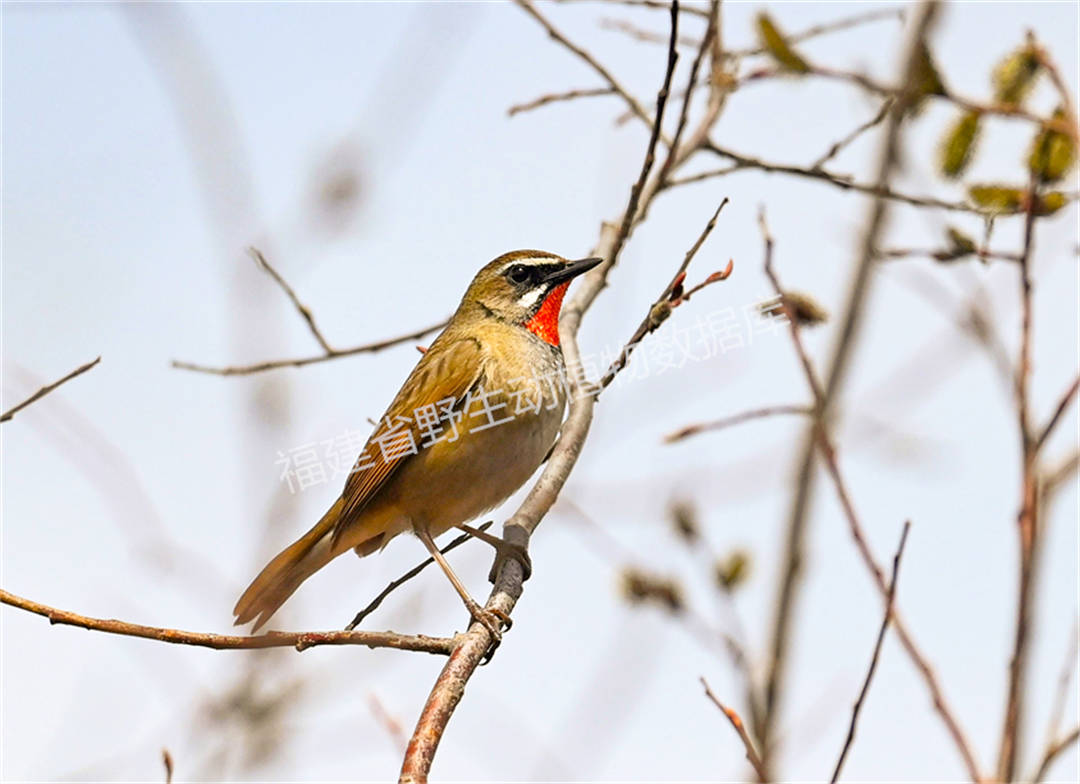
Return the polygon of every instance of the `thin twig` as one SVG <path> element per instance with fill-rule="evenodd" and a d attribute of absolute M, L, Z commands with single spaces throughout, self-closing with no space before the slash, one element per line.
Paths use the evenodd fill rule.
<path fill-rule="evenodd" d="M 448 320 L 444 320 L 408 334 L 384 340 L 344 349 L 335 350 L 328 354 L 290 359 L 272 360 L 250 365 L 238 366 L 215 367 L 174 360 L 171 364 L 174 368 L 222 376 L 231 376 L 253 374 L 286 367 L 300 367 L 364 353 L 375 353 L 385 349 L 418 339 L 445 326 Z"/>
<path fill-rule="evenodd" d="M 817 434 L 827 423 L 838 392 L 845 377 L 863 311 L 863 304 L 869 292 L 878 240 L 885 223 L 888 203 L 879 196 L 873 201 L 842 315 L 838 320 L 839 333 L 817 402 L 814 420 L 804 434 L 795 489 L 785 535 L 784 556 L 766 680 L 763 721 L 757 735 L 766 756 L 765 763 L 768 770 L 772 736 L 778 714 L 779 697 L 783 690 L 791 628 L 804 557 L 807 522 L 814 475 L 814 459 L 817 448 Z M 902 122 L 912 99 L 910 87 L 894 103 L 889 112 L 874 190 L 887 189 L 899 156 Z M 937 2 L 925 2 L 920 5 L 917 19 L 903 58 L 903 84 L 908 87 L 916 83 L 922 47 L 938 9 Z"/>
<path fill-rule="evenodd" d="M 261 251 L 254 247 L 249 247 L 248 251 L 259 266 L 270 275 L 284 292 L 306 323 L 313 336 L 327 354 L 333 354 L 334 350 L 325 338 L 315 323 L 314 317 L 310 309 L 300 301 L 295 292 L 274 267 L 270 265 Z"/>
<path fill-rule="evenodd" d="M 658 141 L 661 136 L 664 114 L 670 92 L 671 83 L 678 57 L 676 46 L 677 32 L 677 0 L 673 0 L 672 23 L 672 36 L 669 46 L 665 73 L 662 85 L 657 95 L 657 109 L 645 155 L 639 175 L 632 187 L 628 205 L 615 238 L 611 254 L 607 261 L 607 266 L 612 267 L 617 263 L 619 254 L 639 216 L 639 206 L 643 213 L 649 202 L 648 198 L 642 206 L 641 197 L 655 160 L 655 152 Z M 675 144 L 671 142 L 669 154 L 663 165 L 664 170 L 670 168 L 672 157 L 675 153 Z M 658 175 L 657 182 L 661 182 Z"/>
<path fill-rule="evenodd" d="M 778 405 L 751 410 L 710 422 L 702 423 L 686 426 L 665 436 L 664 443 L 672 443 L 705 432 L 718 430 L 756 419 L 784 415 L 812 415 L 814 411 L 813 407 L 793 405 Z"/>
<path fill-rule="evenodd" d="M 1075 139 L 1077 132 L 1076 124 L 1067 120 L 1044 117 L 1025 108 L 1018 103 L 984 103 L 945 91 L 924 96 L 930 98 L 948 102 L 967 112 L 1020 119 L 1064 133 Z M 881 83 L 862 73 L 845 71 L 808 63 L 808 70 L 799 76 L 812 76 L 855 84 L 870 93 L 878 96 L 900 98 L 906 90 Z M 781 68 L 769 67 L 750 72 L 740 77 L 739 86 L 776 78 L 789 79 L 792 72 Z"/>
<path fill-rule="evenodd" d="M 910 527 L 910 520 L 904 523 L 899 544 L 893 559 L 892 574 L 890 579 L 888 593 L 886 597 L 884 615 L 875 645 L 868 671 L 854 706 L 847 736 L 830 781 L 833 784 L 837 782 L 845 760 L 854 739 L 858 717 L 869 690 L 870 684 L 877 667 L 886 632 L 892 617 L 892 610 L 894 602 L 900 562 Z"/>
<path fill-rule="evenodd" d="M 404 635 L 392 632 L 348 631 L 304 632 L 288 632 L 272 631 L 261 635 L 243 636 L 193 632 L 167 628 L 147 626 L 113 619 L 94 618 L 55 608 L 14 595 L 0 588 L 0 602 L 47 618 L 51 624 L 69 625 L 114 634 L 155 640 L 168 643 L 210 648 L 218 650 L 233 649 L 260 649 L 278 647 L 293 647 L 300 651 L 321 645 L 360 645 L 372 648 L 386 648 L 449 655 L 457 642 L 455 638 L 437 638 L 420 635 Z"/>
<path fill-rule="evenodd" d="M 77 368 L 60 379 L 52 383 L 42 387 L 32 395 L 20 403 L 11 408 L 0 416 L 0 423 L 11 420 L 14 414 L 50 393 L 65 383 L 91 369 L 101 361 L 101 356 Z"/>
<path fill-rule="evenodd" d="M 887 200 L 901 202 L 918 207 L 927 207 L 981 215 L 986 215 L 987 211 L 964 201 L 950 201 L 928 196 L 921 196 L 902 193 L 886 185 L 861 183 L 846 175 L 838 174 L 822 169 L 770 162 L 718 146 L 710 142 L 703 147 L 721 157 L 733 161 L 733 165 L 725 168 L 711 170 L 670 181 L 671 186 L 689 184 L 745 170 L 756 170 L 768 173 L 780 173 L 822 182 L 835 186 L 839 189 L 856 192 Z"/>
<path fill-rule="evenodd" d="M 570 101 L 578 98 L 612 95 L 617 93 L 612 87 L 604 87 L 600 88 L 592 88 L 576 89 L 557 93 L 545 94 L 531 101 L 511 106 L 507 111 L 508 116 L 512 117 L 517 114 L 533 110 L 552 103 Z"/>
<path fill-rule="evenodd" d="M 1070 632 L 1066 655 L 1057 680 L 1057 687 L 1053 705 L 1050 712 L 1047 734 L 1047 746 L 1049 747 L 1057 736 L 1070 692 L 1070 685 L 1078 666 L 1077 656 L 1080 651 L 1080 617 L 1074 617 L 1073 624 Z"/>
<path fill-rule="evenodd" d="M 714 19 L 710 16 L 706 32 L 701 42 L 691 67 L 678 121 L 676 130 L 664 161 L 657 175 L 657 183 L 662 188 L 667 179 L 680 151 L 680 142 L 687 124 L 689 114 L 689 110 L 701 64 L 711 44 L 715 32 Z M 659 109 L 658 111 L 657 127 L 661 122 Z"/>
<path fill-rule="evenodd" d="M 944 694 L 944 690 L 926 656 L 919 648 L 895 605 L 892 611 L 892 626 L 907 654 L 919 671 L 930 693 L 933 705 L 946 727 L 963 759 L 973 781 L 978 782 L 983 780 L 971 746 Z M 817 449 L 824 461 L 858 552 L 869 571 L 882 598 L 888 595 L 888 586 L 884 571 L 878 564 L 871 550 L 840 470 L 835 448 L 830 440 L 827 428 L 824 424 L 815 429 L 814 435 Z M 801 337 L 801 328 L 797 321 L 789 320 L 789 327 L 793 346 L 804 372 L 809 387 L 818 406 L 823 396 L 822 386 Z M 762 212 L 760 220 L 765 246 L 765 270 L 777 294 L 782 297 L 785 293 L 772 264 L 773 242 Z"/>
<path fill-rule="evenodd" d="M 357 626 L 369 615 L 377 609 L 388 595 L 406 582 L 419 574 L 428 566 L 434 563 L 434 557 L 429 557 L 407 572 L 400 577 L 390 582 L 385 589 L 381 592 L 364 608 L 358 612 L 350 623 L 344 627 L 346 631 L 352 631 Z M 453 540 L 440 550 L 441 554 L 446 554 L 472 538 L 472 534 L 464 533 Z M 478 527 L 480 531 L 486 531 L 494 522 L 489 521 Z"/>
<path fill-rule="evenodd" d="M 963 256 L 958 256 L 954 249 L 946 248 L 931 249 L 925 248 L 896 248 L 879 250 L 878 257 L 884 261 L 905 259 L 915 257 L 925 257 L 933 259 L 939 262 L 949 262 L 956 261 L 966 258 L 977 258 L 981 261 L 986 262 L 994 260 L 1016 263 L 1020 261 L 1020 254 L 1002 251 L 994 251 L 984 247 L 980 247 Z"/>
<path fill-rule="evenodd" d="M 607 0 L 609 4 L 645 8 L 655 10 L 661 10 L 670 12 L 672 3 L 667 0 Z M 704 17 L 708 12 L 691 5 L 679 6 L 679 13 Z M 556 0 L 562 3 L 579 2 L 582 0 Z"/>
<path fill-rule="evenodd" d="M 645 336 L 656 330 L 666 320 L 677 303 L 672 302 L 671 297 L 676 288 L 683 281 L 688 266 L 715 226 L 719 214 L 729 200 L 725 197 L 703 229 L 700 235 L 685 255 L 683 260 L 670 281 L 665 287 L 660 296 L 653 304 L 644 318 L 625 345 L 619 356 L 606 371 L 599 383 L 599 390 L 605 389 L 625 366 L 631 354 Z"/>
<path fill-rule="evenodd" d="M 1051 765 L 1059 755 L 1080 738 L 1080 726 L 1076 726 L 1059 740 L 1047 747 L 1036 771 L 1030 778 L 1031 784 L 1039 784 L 1045 777 Z"/>
<path fill-rule="evenodd" d="M 870 22 L 893 18 L 903 21 L 905 12 L 904 8 L 888 8 L 854 15 L 826 23 L 818 24 L 785 37 L 790 44 L 796 44 L 809 39 L 830 33 L 844 30 Z M 755 47 L 739 50 L 733 50 L 730 54 L 736 57 L 745 57 L 765 54 L 767 50 L 762 47 Z"/>
<path fill-rule="evenodd" d="M 882 104 L 876 115 L 868 121 L 860 125 L 846 136 L 836 142 L 819 158 L 810 165 L 810 170 L 820 170 L 824 165 L 857 139 L 864 133 L 882 123 L 887 116 L 892 104 L 892 98 L 888 98 Z"/>
<path fill-rule="evenodd" d="M 614 92 L 621 96 L 635 114 L 650 127 L 654 125 L 653 121 L 639 101 L 615 79 L 613 75 L 589 53 L 569 40 L 558 30 L 538 11 L 530 0 L 515 0 L 518 6 L 531 16 L 545 28 L 551 38 L 557 41 L 591 66 L 610 86 Z"/>
<path fill-rule="evenodd" d="M 769 781 L 768 775 L 741 718 L 735 710 L 725 705 L 715 696 L 703 675 L 700 680 L 705 690 L 706 695 L 716 706 L 730 722 L 738 734 L 743 744 L 747 758 L 755 770 L 760 781 Z"/>
<path fill-rule="evenodd" d="M 1078 376 L 1066 391 L 1059 401 L 1053 413 L 1036 438 L 1033 448 L 1035 452 L 1039 452 L 1059 422 L 1062 416 L 1077 393 L 1080 388 L 1080 376 Z"/>
<path fill-rule="evenodd" d="M 165 784 L 171 784 L 173 778 L 174 766 L 173 758 L 167 748 L 162 748 L 162 759 L 165 770 Z"/>
<path fill-rule="evenodd" d="M 1039 472 L 1036 439 L 1032 432 L 1030 395 L 1033 313 L 1033 282 L 1031 274 L 1031 263 L 1034 247 L 1035 206 L 1039 198 L 1038 182 L 1033 173 L 1028 186 L 1024 230 L 1024 242 L 1020 263 L 1019 288 L 1021 313 L 1019 358 L 1015 376 L 1017 425 L 1021 455 L 1021 500 L 1017 520 L 1020 557 L 1014 642 L 1009 667 L 1005 714 L 999 750 L 997 773 L 999 780 L 1012 781 L 1015 777 L 1020 756 L 1019 745 L 1023 737 L 1022 729 L 1025 717 L 1025 684 L 1034 611 L 1032 604 L 1037 563 Z"/>

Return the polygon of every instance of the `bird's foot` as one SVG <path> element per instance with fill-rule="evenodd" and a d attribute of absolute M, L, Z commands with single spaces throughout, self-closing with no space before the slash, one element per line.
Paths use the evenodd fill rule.
<path fill-rule="evenodd" d="M 497 575 L 503 564 L 508 559 L 516 560 L 521 566 L 523 573 L 523 581 L 528 580 L 532 572 L 531 560 L 525 545 L 511 542 L 468 525 L 459 525 L 458 528 L 493 547 L 496 551 L 496 557 L 489 573 L 489 582 L 494 583 Z"/>
<path fill-rule="evenodd" d="M 513 624 L 511 618 L 503 611 L 492 608 L 484 608 L 475 603 L 468 608 L 473 620 L 482 625 L 489 632 L 491 643 L 485 652 L 481 663 L 485 664 L 489 662 L 502 641 L 503 632 L 509 630 Z"/>

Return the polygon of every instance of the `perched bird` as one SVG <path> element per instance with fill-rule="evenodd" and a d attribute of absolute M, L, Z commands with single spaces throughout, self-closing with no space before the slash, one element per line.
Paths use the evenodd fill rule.
<path fill-rule="evenodd" d="M 245 591 L 234 608 L 237 626 L 254 620 L 254 630 L 260 629 L 308 577 L 350 548 L 362 557 L 382 549 L 394 536 L 411 530 L 443 569 L 475 619 L 483 623 L 497 639 L 501 631 L 499 620 L 475 602 L 437 548 L 433 539 L 451 528 L 462 529 L 494 546 L 501 557 L 514 556 L 528 566 L 527 555 L 500 539 L 465 524 L 496 506 L 518 489 L 548 456 L 561 426 L 567 399 L 565 367 L 559 340 L 558 320 L 563 299 L 572 279 L 603 261 L 596 257 L 571 262 L 552 253 L 521 249 L 500 256 L 479 270 L 445 329 L 428 348 L 395 397 L 358 458 L 339 497 L 313 528 L 271 560 Z"/>

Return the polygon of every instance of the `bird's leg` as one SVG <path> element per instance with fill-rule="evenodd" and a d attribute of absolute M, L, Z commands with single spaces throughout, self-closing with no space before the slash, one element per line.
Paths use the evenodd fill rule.
<path fill-rule="evenodd" d="M 503 561 L 509 558 L 516 560 L 521 564 L 523 572 L 523 581 L 528 580 L 532 571 L 532 564 L 526 548 L 522 545 L 509 542 L 504 539 L 468 525 L 460 524 L 455 527 L 494 547 L 497 555 L 489 576 L 489 580 L 494 583 L 498 571 Z"/>
<path fill-rule="evenodd" d="M 419 527 L 414 529 L 416 536 L 424 543 L 432 557 L 440 566 L 463 601 L 473 619 L 482 624 L 489 632 L 495 645 L 501 641 L 502 631 L 500 624 L 505 624 L 508 630 L 512 624 L 510 618 L 504 613 L 498 611 L 485 609 L 470 595 L 467 589 L 455 573 L 427 531 Z"/>

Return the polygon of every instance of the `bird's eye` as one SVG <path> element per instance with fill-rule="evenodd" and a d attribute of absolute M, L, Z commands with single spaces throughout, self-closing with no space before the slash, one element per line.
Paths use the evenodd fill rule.
<path fill-rule="evenodd" d="M 515 284 L 522 284 L 527 282 L 532 276 L 532 272 L 531 268 L 525 265 L 514 265 L 507 271 L 507 276 L 510 281 Z"/>

